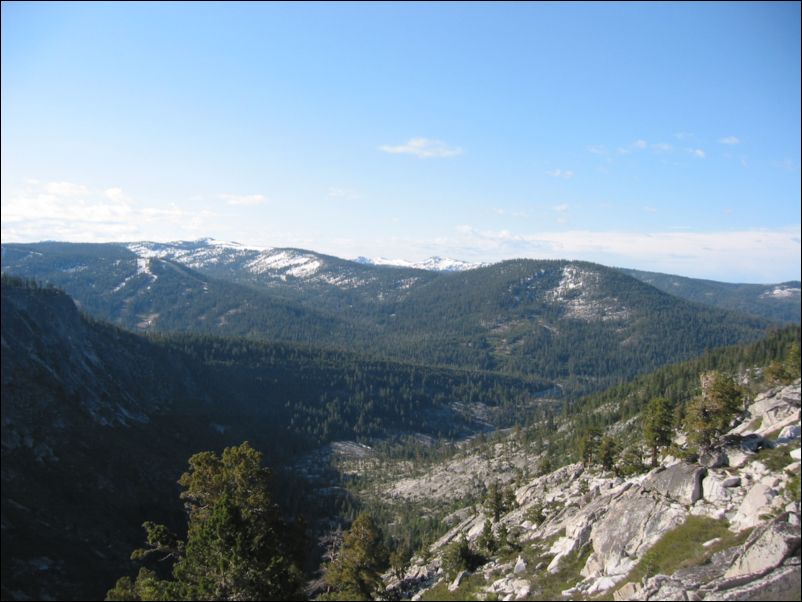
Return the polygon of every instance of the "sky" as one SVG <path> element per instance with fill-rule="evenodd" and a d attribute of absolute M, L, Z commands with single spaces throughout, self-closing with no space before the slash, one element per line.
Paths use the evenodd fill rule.
<path fill-rule="evenodd" d="M 262 247 L 296 247 L 352 258 L 360 255 L 419 260 L 435 255 L 485 263 L 515 257 L 573 259 L 734 282 L 777 282 L 800 278 L 800 3 L 794 3 L 289 3 L 91 3 L 2 2 L 2 242 L 184 240 L 208 237 Z"/>

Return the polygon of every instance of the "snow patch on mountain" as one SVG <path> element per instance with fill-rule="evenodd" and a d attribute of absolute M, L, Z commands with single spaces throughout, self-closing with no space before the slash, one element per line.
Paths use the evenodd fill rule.
<path fill-rule="evenodd" d="M 773 290 L 764 292 L 761 296 L 763 298 L 778 298 L 776 299 L 788 298 L 794 296 L 798 296 L 802 293 L 802 289 L 793 287 L 783 286 L 776 286 Z"/>
<path fill-rule="evenodd" d="M 597 320 L 608 321 L 613 320 L 620 321 L 627 320 L 631 312 L 616 298 L 611 296 L 601 297 L 598 292 L 600 275 L 596 272 L 571 265 L 566 265 L 563 269 L 562 277 L 559 284 L 546 295 L 550 300 L 564 305 L 567 316 L 577 319 L 587 321 Z"/>
<path fill-rule="evenodd" d="M 137 259 L 137 271 L 136 275 L 140 275 L 142 274 L 150 276 L 151 280 L 154 281 L 159 277 L 153 273 L 150 268 L 150 264 L 151 258 L 139 257 Z"/>
<path fill-rule="evenodd" d="M 318 259 L 312 256 L 297 253 L 292 251 L 284 250 L 278 252 L 270 251 L 263 251 L 255 258 L 245 264 L 245 268 L 249 271 L 255 274 L 260 274 L 271 271 L 282 271 L 286 274 L 298 278 L 303 278 L 308 277 L 316 273 L 321 268 L 322 264 Z"/>
<path fill-rule="evenodd" d="M 421 262 L 414 262 L 402 259 L 391 259 L 382 257 L 370 258 L 360 256 L 353 261 L 367 265 L 388 266 L 421 269 L 431 271 L 464 271 L 481 267 L 486 264 L 477 264 L 455 259 L 433 256 Z"/>

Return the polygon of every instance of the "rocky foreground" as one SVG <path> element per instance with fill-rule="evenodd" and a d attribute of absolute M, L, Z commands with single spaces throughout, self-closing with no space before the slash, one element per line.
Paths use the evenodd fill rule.
<path fill-rule="evenodd" d="M 495 535 L 507 531 L 516 551 L 506 554 L 500 553 L 470 573 L 465 570 L 454 577 L 444 571 L 444 553 L 450 544 L 464 537 L 476 547 L 489 517 L 484 510 L 468 507 L 451 516 L 458 523 L 429 549 L 426 560 L 416 556 L 402 578 L 386 575 L 388 594 L 413 599 L 438 599 L 445 589 L 464 598 L 516 600 L 550 598 L 549 587 L 562 583 L 556 594 L 564 599 L 668 600 L 800 600 L 800 503 L 788 485 L 800 474 L 800 382 L 759 394 L 738 423 L 719 443 L 716 449 L 692 463 L 664 456 L 659 466 L 650 472 L 626 479 L 575 463 L 529 481 L 515 490 L 516 506 L 492 525 Z M 680 567 L 667 576 L 651 569 L 652 557 L 673 537 L 693 539 L 695 524 L 718 527 L 722 534 L 700 544 L 706 553 L 697 558 L 675 559 Z M 414 482 L 402 482 L 387 492 L 395 497 L 416 489 Z M 440 488 L 425 487 L 437 497 L 449 484 L 439 477 Z M 432 478 L 422 476 L 419 485 L 431 485 Z"/>

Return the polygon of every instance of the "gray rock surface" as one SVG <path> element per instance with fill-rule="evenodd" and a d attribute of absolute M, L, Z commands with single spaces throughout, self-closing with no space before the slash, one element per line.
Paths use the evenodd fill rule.
<path fill-rule="evenodd" d="M 653 491 L 684 504 L 691 505 L 702 497 L 702 480 L 707 474 L 706 468 L 695 465 L 680 463 L 652 473 L 643 481 L 642 488 L 648 491 Z"/>
<path fill-rule="evenodd" d="M 748 575 L 762 575 L 774 568 L 781 565 L 785 559 L 799 553 L 800 543 L 800 531 L 788 522 L 789 514 L 785 513 L 771 522 L 756 529 L 749 537 L 743 546 L 743 551 L 724 575 L 725 578 L 742 577 Z"/>
<path fill-rule="evenodd" d="M 731 522 L 733 527 L 740 530 L 756 526 L 761 522 L 761 515 L 765 514 L 770 511 L 772 502 L 777 493 L 769 486 L 762 481 L 754 484 L 750 489 L 738 508 L 736 513 Z"/>
<path fill-rule="evenodd" d="M 682 524 L 687 513 L 680 505 L 672 503 L 664 497 L 644 490 L 639 487 L 633 487 L 607 505 L 607 512 L 593 523 L 590 538 L 592 542 L 593 551 L 582 571 L 583 577 L 596 577 L 626 574 L 633 568 L 639 558 L 668 531 Z"/>

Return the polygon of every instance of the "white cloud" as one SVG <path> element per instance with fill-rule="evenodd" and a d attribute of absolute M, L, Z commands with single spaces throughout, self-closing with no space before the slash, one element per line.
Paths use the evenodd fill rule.
<path fill-rule="evenodd" d="M 661 152 L 667 152 L 672 150 L 672 145 L 671 145 L 667 143 L 656 143 L 651 145 L 651 147 L 654 151 Z"/>
<path fill-rule="evenodd" d="M 631 144 L 632 147 L 638 149 L 643 149 L 647 148 L 648 144 L 645 140 L 639 139 L 638 139 Z"/>
<path fill-rule="evenodd" d="M 657 212 L 657 208 L 652 206 L 644 206 L 643 209 L 643 211 L 651 213 L 655 213 Z"/>
<path fill-rule="evenodd" d="M 123 202 L 126 198 L 121 188 L 117 187 L 113 187 L 105 190 L 103 194 L 108 199 L 117 202 Z"/>
<path fill-rule="evenodd" d="M 602 145 L 592 145 L 587 147 L 587 149 L 590 153 L 604 156 L 608 154 L 608 151 L 606 147 Z"/>
<path fill-rule="evenodd" d="M 218 196 L 226 201 L 228 205 L 241 206 L 253 206 L 263 204 L 267 202 L 267 198 L 263 195 L 259 194 L 241 195 L 223 193 Z"/>
<path fill-rule="evenodd" d="M 690 148 L 692 149 L 688 149 L 688 153 L 689 152 L 693 155 L 698 158 L 704 159 L 706 156 L 706 154 L 704 150 L 696 148 L 696 149 Z"/>
<path fill-rule="evenodd" d="M 61 197 L 73 197 L 87 194 L 89 192 L 86 186 L 64 181 L 59 182 L 52 182 L 45 184 L 44 188 L 46 193 Z"/>
<path fill-rule="evenodd" d="M 444 141 L 420 137 L 409 139 L 405 144 L 395 146 L 389 145 L 383 145 L 378 148 L 386 153 L 395 154 L 410 154 L 422 158 L 442 158 L 460 155 L 464 152 L 460 147 L 454 147 L 447 145 Z"/>
<path fill-rule="evenodd" d="M 102 192 L 91 192 L 88 187 L 76 184 L 57 183 L 35 184 L 28 181 L 23 189 L 4 192 L 2 199 L 2 240 L 25 242 L 53 240 L 96 242 L 150 239 L 173 240 L 182 236 L 196 237 L 198 232 L 213 223 L 215 216 L 207 211 L 189 211 L 174 205 L 163 208 L 141 206 L 130 199 L 117 187 L 107 189 Z"/>
<path fill-rule="evenodd" d="M 546 173 L 551 176 L 557 178 L 565 179 L 569 179 L 573 177 L 574 172 L 570 170 L 555 169 L 555 170 L 547 172 Z"/>
<path fill-rule="evenodd" d="M 556 212 L 557 212 L 561 213 L 566 211 L 569 209 L 569 205 L 567 203 L 563 203 L 553 206 L 552 209 Z"/>
<path fill-rule="evenodd" d="M 720 144 L 732 145 L 736 145 L 740 143 L 740 141 L 737 137 L 733 136 L 729 136 L 719 139 Z"/>
<path fill-rule="evenodd" d="M 688 139 L 693 138 L 694 134 L 689 132 L 680 131 L 680 132 L 675 132 L 674 137 L 680 140 L 684 140 Z"/>

